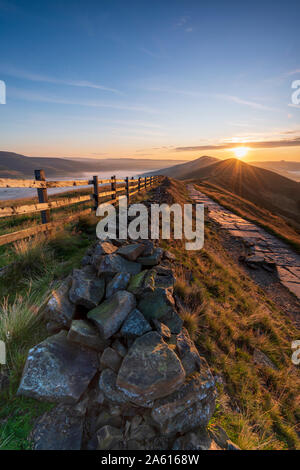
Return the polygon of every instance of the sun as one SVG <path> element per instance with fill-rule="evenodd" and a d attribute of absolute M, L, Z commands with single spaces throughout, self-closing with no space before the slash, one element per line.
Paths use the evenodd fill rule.
<path fill-rule="evenodd" d="M 249 148 L 247 147 L 237 147 L 233 149 L 234 152 L 237 158 L 242 158 L 246 156 L 248 152 Z"/>

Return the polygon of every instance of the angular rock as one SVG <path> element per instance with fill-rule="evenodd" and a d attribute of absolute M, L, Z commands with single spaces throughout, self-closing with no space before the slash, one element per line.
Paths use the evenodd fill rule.
<path fill-rule="evenodd" d="M 125 245 L 118 249 L 117 253 L 130 261 L 135 261 L 144 251 L 145 247 L 144 245 L 140 243 L 136 243 L 136 244 Z"/>
<path fill-rule="evenodd" d="M 197 430 L 197 431 L 188 433 L 176 439 L 173 445 L 172 450 L 177 450 L 175 451 L 182 450 L 180 451 L 186 450 L 209 451 L 224 450 L 218 446 L 216 442 L 210 437 L 206 431 L 201 430 L 201 431 Z"/>
<path fill-rule="evenodd" d="M 154 268 L 155 275 L 154 280 L 155 288 L 160 287 L 169 289 L 173 289 L 176 279 L 172 270 L 166 267 L 160 265 Z"/>
<path fill-rule="evenodd" d="M 172 310 L 172 311 L 161 317 L 160 319 L 164 324 L 168 326 L 172 334 L 179 334 L 181 330 L 183 325 L 183 321 L 180 316 L 179 316 L 175 310 Z"/>
<path fill-rule="evenodd" d="M 76 305 L 80 305 L 89 309 L 96 307 L 101 301 L 104 295 L 105 289 L 105 282 L 103 278 L 96 277 L 95 272 L 92 266 L 87 266 L 81 270 L 77 269 L 74 269 L 73 274 L 73 279 L 71 288 L 69 292 L 69 297 L 72 303 Z"/>
<path fill-rule="evenodd" d="M 103 256 L 114 253 L 117 249 L 113 244 L 107 241 L 100 241 L 96 246 L 92 254 L 91 261 L 92 265 L 98 270 L 101 261 Z"/>
<path fill-rule="evenodd" d="M 152 322 L 155 327 L 156 330 L 162 337 L 166 339 L 171 338 L 171 332 L 169 328 L 164 324 L 158 320 L 154 319 L 153 322 Z"/>
<path fill-rule="evenodd" d="M 127 352 L 127 348 L 117 339 L 111 345 L 112 347 L 122 358 L 126 356 Z"/>
<path fill-rule="evenodd" d="M 58 334 L 48 338 L 30 350 L 27 359 L 18 391 L 18 395 L 22 395 L 50 402 L 58 402 L 68 404 L 76 403 L 87 388 L 97 371 L 98 365 L 97 352 L 83 348 L 78 345 L 67 340 L 67 332 L 62 331 Z"/>
<path fill-rule="evenodd" d="M 111 297 L 94 309 L 89 312 L 87 316 L 91 321 L 93 321 L 99 330 L 102 337 L 108 339 L 118 331 L 130 312 L 135 308 L 136 302 L 134 296 L 130 293 L 126 291 L 118 291 Z"/>
<path fill-rule="evenodd" d="M 278 370 L 277 366 L 272 362 L 266 354 L 259 350 L 260 349 L 255 348 L 254 350 L 253 357 L 254 362 L 259 365 L 262 366 L 268 367 L 274 370 Z"/>
<path fill-rule="evenodd" d="M 173 311 L 175 307 L 175 302 L 173 297 L 171 293 L 166 289 L 161 288 L 157 288 L 155 291 L 147 293 L 141 298 L 138 304 L 138 309 L 142 312 L 146 319 L 160 319 Z"/>
<path fill-rule="evenodd" d="M 185 373 L 182 365 L 178 357 L 168 346 L 157 332 L 149 332 L 135 340 L 123 361 L 117 377 L 117 386 L 128 395 L 133 402 L 144 400 L 145 402 L 168 395 L 178 388 L 183 382 L 185 378 Z"/>
<path fill-rule="evenodd" d="M 144 240 L 142 239 L 141 241 L 144 246 L 143 256 L 147 257 L 153 254 L 155 247 L 154 242 L 148 239 Z"/>
<path fill-rule="evenodd" d="M 108 284 L 106 290 L 106 298 L 108 298 L 113 295 L 113 294 L 119 290 L 124 290 L 127 288 L 130 278 L 130 274 L 128 273 L 117 273 L 113 278 Z"/>
<path fill-rule="evenodd" d="M 102 257 L 101 262 L 100 260 L 98 275 L 105 274 L 113 275 L 117 273 L 128 273 L 132 275 L 138 274 L 141 270 L 141 264 L 124 259 L 123 257 L 117 254 L 107 255 Z"/>
<path fill-rule="evenodd" d="M 130 436 L 129 434 L 130 439 L 138 441 L 143 441 L 154 438 L 156 434 L 154 428 L 147 424 L 143 423 L 130 429 Z"/>
<path fill-rule="evenodd" d="M 120 444 L 122 444 L 123 440 L 123 435 L 121 430 L 112 426 L 107 425 L 98 430 L 97 434 L 98 444 L 98 450 L 116 450 L 120 448 Z"/>
<path fill-rule="evenodd" d="M 30 436 L 33 443 L 34 450 L 81 450 L 84 419 L 84 414 L 76 409 L 76 407 L 61 404 L 45 413 L 38 419 Z"/>
<path fill-rule="evenodd" d="M 109 368 L 116 372 L 119 370 L 122 360 L 121 356 L 113 349 L 111 347 L 107 347 L 103 352 L 100 359 L 100 364 L 102 368 Z"/>
<path fill-rule="evenodd" d="M 107 342 L 101 338 L 97 329 L 91 324 L 85 320 L 73 320 L 67 337 L 69 341 L 80 344 L 80 345 L 88 347 L 97 351 L 103 351 L 107 345 Z"/>
<path fill-rule="evenodd" d="M 138 297 L 140 297 L 144 295 L 149 292 L 153 292 L 154 291 L 155 283 L 155 273 L 151 271 L 147 270 L 145 270 L 134 276 L 132 276 L 128 287 L 128 291 L 132 293 Z"/>
<path fill-rule="evenodd" d="M 112 416 L 107 410 L 103 410 L 99 415 L 96 421 L 95 425 L 96 431 L 103 427 L 107 425 L 112 426 L 117 428 L 121 428 L 122 424 L 122 418 L 119 416 Z"/>
<path fill-rule="evenodd" d="M 199 371 L 201 364 L 201 359 L 197 349 L 193 341 L 192 341 L 186 328 L 183 328 L 181 332 L 177 336 L 177 346 L 178 354 L 180 358 L 184 368 L 187 376 L 191 374 L 196 371 Z"/>
<path fill-rule="evenodd" d="M 99 381 L 99 389 L 104 395 L 107 400 L 112 402 L 118 404 L 122 405 L 128 403 L 129 399 L 122 391 L 117 388 L 116 383 L 117 375 L 110 369 L 104 369 L 101 373 Z"/>
<path fill-rule="evenodd" d="M 138 309 L 134 309 L 128 316 L 124 323 L 123 323 L 122 327 L 120 331 L 121 335 L 132 338 L 136 338 L 152 330 L 150 325 L 144 317 L 142 313 Z"/>
<path fill-rule="evenodd" d="M 49 300 L 45 308 L 44 313 L 45 318 L 54 323 L 59 327 L 69 327 L 73 318 L 76 309 L 75 305 L 70 302 L 68 294 L 72 282 L 72 278 L 70 275 L 61 285 L 59 288 L 52 292 L 52 296 Z"/>
<path fill-rule="evenodd" d="M 161 261 L 163 254 L 164 250 L 160 248 L 156 248 L 153 253 L 149 256 L 142 256 L 138 258 L 136 260 L 144 266 L 153 266 L 157 265 Z"/>
<path fill-rule="evenodd" d="M 178 432 L 183 433 L 191 430 L 197 427 L 206 426 L 215 409 L 215 382 L 208 368 L 201 372 L 187 378 L 185 382 L 179 388 L 169 395 L 155 401 L 151 414 L 154 421 L 158 424 L 163 435 L 172 435 Z"/>

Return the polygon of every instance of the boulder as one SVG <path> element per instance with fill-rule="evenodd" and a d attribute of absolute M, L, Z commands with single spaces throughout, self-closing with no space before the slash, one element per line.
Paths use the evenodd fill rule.
<path fill-rule="evenodd" d="M 155 273 L 151 271 L 147 270 L 145 270 L 133 276 L 132 276 L 128 287 L 128 291 L 132 293 L 138 297 L 140 297 L 149 292 L 153 292 L 155 284 L 155 278 L 154 280 Z"/>
<path fill-rule="evenodd" d="M 107 346 L 107 342 L 101 338 L 97 329 L 91 324 L 85 320 L 73 320 L 67 337 L 69 341 L 71 341 L 95 350 L 98 351 L 103 351 L 106 346 Z"/>
<path fill-rule="evenodd" d="M 153 322 L 152 322 L 156 330 L 162 337 L 166 339 L 171 338 L 172 335 L 170 329 L 164 324 L 158 320 L 154 319 Z"/>
<path fill-rule="evenodd" d="M 153 266 L 157 265 L 161 261 L 163 254 L 164 250 L 160 248 L 156 248 L 153 253 L 149 256 L 142 256 L 138 258 L 136 260 L 144 266 Z"/>
<path fill-rule="evenodd" d="M 177 350 L 187 376 L 191 374 L 196 371 L 199 371 L 201 363 L 201 359 L 197 349 L 193 341 L 192 341 L 186 328 L 183 328 L 181 332 L 177 336 Z"/>
<path fill-rule="evenodd" d="M 96 431 L 103 427 L 107 425 L 112 426 L 117 428 L 121 428 L 122 424 L 122 418 L 119 416 L 113 416 L 106 410 L 102 410 L 97 418 L 95 425 Z"/>
<path fill-rule="evenodd" d="M 117 450 L 121 448 L 122 447 L 123 439 L 123 435 L 121 430 L 112 426 L 108 425 L 105 426 L 98 430 L 97 434 L 98 444 L 98 450 Z"/>
<path fill-rule="evenodd" d="M 195 451 L 193 450 L 201 451 L 205 450 L 206 451 L 210 451 L 223 450 L 209 435 L 205 430 L 195 430 L 184 435 L 176 439 L 173 445 L 172 450 L 181 451 Z"/>
<path fill-rule="evenodd" d="M 103 369 L 108 368 L 109 368 L 116 372 L 119 370 L 122 360 L 121 356 L 113 349 L 111 347 L 107 347 L 103 352 L 100 359 L 100 364 Z"/>
<path fill-rule="evenodd" d="M 108 298 L 113 295 L 113 294 L 119 290 L 124 290 L 127 288 L 130 278 L 130 274 L 128 273 L 117 273 L 113 278 L 107 285 L 106 292 L 106 298 Z"/>
<path fill-rule="evenodd" d="M 97 352 L 83 348 L 78 345 L 67 340 L 67 332 L 62 331 L 58 334 L 48 338 L 30 350 L 27 359 L 18 391 L 18 395 L 22 395 L 50 402 L 58 402 L 68 404 L 76 403 L 87 388 L 97 371 L 98 367 Z"/>
<path fill-rule="evenodd" d="M 58 289 L 52 291 L 52 295 L 47 304 L 44 311 L 44 315 L 47 320 L 56 324 L 58 328 L 69 327 L 74 316 L 76 307 L 69 299 L 68 293 L 72 283 L 72 278 L 70 275 L 61 285 Z"/>
<path fill-rule="evenodd" d="M 99 381 L 99 388 L 100 390 L 108 401 L 121 405 L 128 403 L 129 399 L 122 391 L 117 388 L 116 383 L 117 375 L 110 369 L 104 369 L 101 373 Z"/>
<path fill-rule="evenodd" d="M 179 316 L 175 310 L 172 310 L 160 318 L 160 319 L 164 324 L 168 326 L 172 334 L 179 334 L 181 330 L 183 325 L 183 321 L 180 316 Z"/>
<path fill-rule="evenodd" d="M 117 273 L 128 273 L 134 275 L 141 271 L 141 264 L 124 259 L 123 257 L 117 254 L 107 255 L 102 257 L 101 262 L 100 260 L 98 275 L 104 274 L 109 275 L 113 275 Z"/>
<path fill-rule="evenodd" d="M 154 438 L 156 434 L 156 433 L 153 427 L 145 423 L 142 423 L 138 425 L 133 427 L 131 426 L 130 432 L 129 436 L 130 440 L 143 441 Z"/>
<path fill-rule="evenodd" d="M 136 243 L 136 244 L 125 245 L 118 249 L 117 253 L 130 261 L 135 261 L 144 251 L 145 247 L 144 245 L 140 243 Z"/>
<path fill-rule="evenodd" d="M 95 272 L 92 266 L 87 266 L 82 269 L 74 269 L 73 274 L 72 286 L 69 292 L 69 297 L 72 303 L 91 309 L 97 306 L 103 298 L 105 290 L 105 282 L 103 278 L 96 277 Z"/>
<path fill-rule="evenodd" d="M 93 253 L 92 252 L 91 261 L 92 265 L 98 270 L 101 261 L 103 256 L 105 255 L 114 253 L 117 249 L 113 244 L 107 241 L 100 241 L 96 246 Z"/>
<path fill-rule="evenodd" d="M 115 339 L 111 345 L 111 346 L 122 358 L 126 356 L 127 352 L 127 349 L 125 345 L 118 339 Z"/>
<path fill-rule="evenodd" d="M 122 336 L 133 338 L 136 338 L 152 330 L 150 325 L 144 317 L 142 313 L 138 309 L 134 309 L 128 316 L 122 326 L 120 332 Z"/>
<path fill-rule="evenodd" d="M 37 421 L 32 432 L 30 437 L 33 443 L 33 450 L 81 450 L 82 441 L 84 418 L 84 414 L 73 406 L 60 404 L 42 415 Z"/>
<path fill-rule="evenodd" d="M 111 297 L 94 309 L 89 312 L 87 316 L 91 321 L 93 321 L 99 330 L 101 335 L 104 339 L 108 339 L 118 331 L 130 312 L 135 308 L 136 302 L 134 296 L 130 293 L 126 291 L 118 291 Z"/>
<path fill-rule="evenodd" d="M 155 401 L 151 414 L 152 418 L 160 428 L 161 433 L 165 435 L 172 435 L 178 432 L 182 433 L 187 432 L 197 427 L 206 426 L 215 409 L 215 382 L 209 370 L 208 368 L 200 373 L 197 373 L 187 378 L 183 384 L 176 390 L 167 396 L 159 399 Z"/>
<path fill-rule="evenodd" d="M 160 319 L 173 311 L 175 307 L 175 302 L 173 297 L 171 293 L 166 289 L 161 288 L 157 288 L 152 292 L 146 293 L 140 300 L 138 304 L 138 308 L 148 320 L 153 319 Z"/>
<path fill-rule="evenodd" d="M 117 377 L 116 385 L 126 393 L 132 402 L 150 401 L 170 394 L 182 384 L 185 378 L 185 373 L 182 365 L 178 357 L 168 346 L 162 338 L 157 332 L 149 332 L 138 338 L 134 342 L 123 361 Z"/>

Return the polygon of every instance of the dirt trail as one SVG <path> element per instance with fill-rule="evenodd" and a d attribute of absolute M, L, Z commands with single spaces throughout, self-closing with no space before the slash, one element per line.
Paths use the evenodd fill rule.
<path fill-rule="evenodd" d="M 280 283 L 284 286 L 300 300 L 300 256 L 294 252 L 288 245 L 258 226 L 246 220 L 231 212 L 199 191 L 194 189 L 193 185 L 188 185 L 190 197 L 198 203 L 203 203 L 208 209 L 208 215 L 210 219 L 217 223 L 220 228 L 225 230 L 232 236 L 243 241 L 250 251 L 249 264 L 253 261 L 253 265 L 267 263 L 275 263 Z"/>

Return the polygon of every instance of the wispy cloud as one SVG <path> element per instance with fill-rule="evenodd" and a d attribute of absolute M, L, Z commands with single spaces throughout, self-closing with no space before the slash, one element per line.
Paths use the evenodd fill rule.
<path fill-rule="evenodd" d="M 239 146 L 240 145 L 246 145 L 251 148 L 267 148 L 290 147 L 296 147 L 300 146 L 300 137 L 297 137 L 293 139 L 288 139 L 268 141 L 261 141 L 245 142 L 243 141 L 239 142 L 221 143 L 216 145 L 212 144 L 197 146 L 192 146 L 178 147 L 175 149 L 177 152 L 190 151 L 218 150 L 224 150 Z"/>
<path fill-rule="evenodd" d="M 162 57 L 158 54 L 144 47 L 139 47 L 138 49 L 145 54 L 150 56 L 154 58 L 158 58 Z"/>
<path fill-rule="evenodd" d="M 190 90 L 171 88 L 173 87 L 151 86 L 146 88 L 147 91 L 163 92 L 176 94 L 198 98 L 208 98 L 219 99 L 250 107 L 255 109 L 264 110 L 270 110 L 274 111 L 278 108 L 271 107 L 251 100 L 247 100 L 234 95 L 226 94 L 207 93 Z"/>
<path fill-rule="evenodd" d="M 187 15 L 181 16 L 175 24 L 175 28 L 179 29 L 183 29 L 184 31 L 189 33 L 193 31 L 194 29 L 190 24 L 190 16 Z"/>
<path fill-rule="evenodd" d="M 126 104 L 128 103 L 114 103 L 104 102 L 96 100 L 77 100 L 62 98 L 54 95 L 37 93 L 10 87 L 8 92 L 10 97 L 13 98 L 20 99 L 28 101 L 41 102 L 66 105 L 74 105 L 101 108 L 108 108 L 120 110 L 134 111 L 157 114 L 158 112 L 157 110 L 145 106 Z"/>
<path fill-rule="evenodd" d="M 17 69 L 13 67 L 4 66 L 0 66 L 0 71 L 6 75 L 30 81 L 37 82 L 55 84 L 69 86 L 89 88 L 110 92 L 118 94 L 123 94 L 122 92 L 114 88 L 112 88 L 96 83 L 91 82 L 86 80 L 73 80 L 56 78 L 51 76 L 37 74 Z"/>

